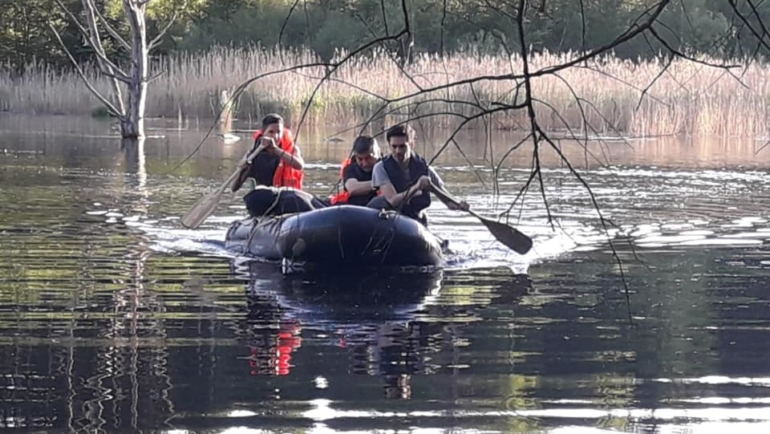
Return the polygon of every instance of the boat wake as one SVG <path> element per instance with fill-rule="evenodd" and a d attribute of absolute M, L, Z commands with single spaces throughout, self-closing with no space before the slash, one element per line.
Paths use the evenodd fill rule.
<path fill-rule="evenodd" d="M 510 223 L 533 239 L 534 245 L 529 253 L 521 255 L 511 251 L 501 244 L 473 217 L 464 213 L 448 210 L 440 203 L 432 204 L 428 212 L 431 231 L 449 244 L 442 267 L 449 270 L 468 270 L 493 267 L 508 267 L 515 273 L 527 273 L 530 266 L 592 250 L 607 249 L 610 240 L 617 249 L 628 249 L 630 243 L 638 252 L 698 248 L 760 248 L 770 241 L 770 225 L 764 211 L 770 206 L 769 184 L 764 173 L 755 172 L 658 170 L 626 168 L 614 168 L 588 172 L 584 178 L 592 185 L 603 216 L 609 221 L 603 224 L 582 186 L 567 173 L 550 172 L 548 176 L 559 182 L 546 187 L 546 196 L 553 198 L 547 210 L 540 201 L 528 200 L 520 212 L 519 220 Z M 135 221 L 130 223 L 148 234 L 151 248 L 165 253 L 194 254 L 231 258 L 237 256 L 224 248 L 225 234 L 230 223 L 240 218 L 242 207 L 229 207 L 224 214 L 212 216 L 200 230 L 183 229 L 175 216 L 157 222 Z M 502 211 L 497 205 L 511 202 L 514 196 L 467 195 L 473 209 L 483 216 L 493 217 Z"/>
<path fill-rule="evenodd" d="M 458 229 L 450 221 L 432 224 L 431 228 L 438 237 L 448 241 L 442 268 L 452 271 L 480 269 L 501 267 L 508 268 L 515 274 L 525 274 L 531 264 L 559 256 L 580 247 L 574 235 L 553 235 L 549 230 L 542 234 L 533 234 L 535 243 L 531 251 L 525 255 L 517 254 L 495 240 L 481 225 Z M 227 229 L 233 221 L 239 220 L 238 216 L 211 218 L 203 229 L 192 230 L 184 228 L 176 222 L 131 221 L 126 224 L 144 232 L 151 241 L 149 247 L 156 251 L 168 254 L 197 255 L 263 262 L 256 258 L 249 258 L 227 250 L 224 242 Z"/>

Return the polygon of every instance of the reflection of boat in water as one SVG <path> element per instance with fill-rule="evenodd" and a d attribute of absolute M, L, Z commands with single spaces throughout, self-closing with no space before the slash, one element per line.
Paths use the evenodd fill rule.
<path fill-rule="evenodd" d="M 261 219 L 258 223 L 252 218 L 233 223 L 226 235 L 226 248 L 231 251 L 272 261 L 282 261 L 292 269 L 302 269 L 315 268 L 339 270 L 352 268 L 435 267 L 441 264 L 442 258 L 441 241 L 417 221 L 392 212 L 385 212 L 358 206 L 341 205 L 311 211 Z"/>
<path fill-rule="evenodd" d="M 393 318 L 419 310 L 427 299 L 438 296 L 443 272 L 437 270 L 430 273 L 410 273 L 332 274 L 328 273 L 304 274 L 301 278 L 297 276 L 282 276 L 277 270 L 269 269 L 267 264 L 253 262 L 251 269 L 260 271 L 252 274 L 249 287 L 250 299 L 272 300 L 279 305 L 284 316 L 296 318 L 308 318 L 314 321 L 352 321 L 384 317 Z"/>
<path fill-rule="evenodd" d="M 249 288 L 249 317 L 251 341 L 249 367 L 251 375 L 289 375 L 294 364 L 293 356 L 302 346 L 302 327 L 309 327 L 325 336 L 324 343 L 349 353 L 351 372 L 372 375 L 383 375 L 386 383 L 386 396 L 408 396 L 408 375 L 426 372 L 426 355 L 438 351 L 442 341 L 448 337 L 442 324 L 423 322 L 416 320 L 426 303 L 438 296 L 443 273 L 349 275 L 333 276 L 327 275 L 284 276 L 267 264 L 251 263 Z"/>
<path fill-rule="evenodd" d="M 264 264 L 252 263 L 248 289 L 249 299 L 250 371 L 252 375 L 290 375 L 295 366 L 310 363 L 304 358 L 298 362 L 303 343 L 317 353 L 318 344 L 333 347 L 347 354 L 347 373 L 382 377 L 385 397 L 408 399 L 411 394 L 411 376 L 428 375 L 441 371 L 444 366 L 453 365 L 453 350 L 461 338 L 461 327 L 476 317 L 470 311 L 482 308 L 485 298 L 463 299 L 472 288 L 468 283 L 468 276 L 454 275 L 443 272 L 407 275 L 399 274 L 350 277 L 344 276 L 287 276 Z M 506 293 L 505 297 L 519 297 L 529 290 L 529 280 L 524 276 L 509 275 L 503 280 L 497 280 L 496 286 Z M 458 295 L 458 299 L 441 300 L 445 289 Z M 439 319 L 455 310 L 463 314 L 449 321 Z"/>

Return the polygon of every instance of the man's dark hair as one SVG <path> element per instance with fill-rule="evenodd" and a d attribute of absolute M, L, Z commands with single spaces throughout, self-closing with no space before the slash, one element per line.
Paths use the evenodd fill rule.
<path fill-rule="evenodd" d="M 401 124 L 390 127 L 387 131 L 386 134 L 386 140 L 389 142 L 392 137 L 405 137 L 409 139 L 411 129 L 408 124 Z"/>
<path fill-rule="evenodd" d="M 279 115 L 274 113 L 272 113 L 265 116 L 262 121 L 262 128 L 265 129 L 270 125 L 276 123 L 282 124 L 284 123 L 284 119 Z"/>
<path fill-rule="evenodd" d="M 376 142 L 373 137 L 364 135 L 365 136 L 360 136 L 355 139 L 353 146 L 353 153 L 358 154 L 363 154 L 367 153 L 372 150 L 373 147 Z"/>

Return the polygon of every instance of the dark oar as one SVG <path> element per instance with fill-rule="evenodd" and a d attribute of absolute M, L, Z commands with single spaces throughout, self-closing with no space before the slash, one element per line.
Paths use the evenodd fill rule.
<path fill-rule="evenodd" d="M 524 255 L 531 249 L 533 242 L 531 238 L 514 228 L 503 223 L 492 220 L 481 216 L 470 209 L 466 211 L 477 218 L 491 233 L 498 241 L 520 254 Z M 448 202 L 452 203 L 456 206 L 459 206 L 459 201 L 452 197 L 449 193 L 432 183 L 431 184 L 431 190 L 439 197 Z"/>
<path fill-rule="evenodd" d="M 196 228 L 206 220 L 219 204 L 221 197 L 241 171 L 239 168 L 216 190 L 208 194 L 195 203 L 191 209 L 182 217 L 181 221 L 184 226 L 191 229 Z M 255 156 L 265 148 L 261 143 L 254 151 L 245 156 L 243 161 L 251 162 Z"/>

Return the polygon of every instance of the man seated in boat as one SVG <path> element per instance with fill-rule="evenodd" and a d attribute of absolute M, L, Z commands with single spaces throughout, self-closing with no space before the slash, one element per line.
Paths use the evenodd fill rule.
<path fill-rule="evenodd" d="M 269 114 L 262 120 L 262 128 L 256 131 L 254 135 L 254 144 L 252 151 L 261 144 L 267 147 L 250 162 L 244 162 L 239 165 L 240 172 L 231 185 L 232 192 L 239 190 L 248 178 L 253 179 L 258 188 L 245 195 L 243 199 L 251 216 L 258 217 L 264 215 L 264 211 L 268 209 L 275 213 L 296 208 L 306 210 L 309 199 L 301 197 L 294 198 L 295 192 L 302 189 L 304 161 L 300 153 L 300 149 L 294 142 L 291 131 L 285 127 L 283 118 L 277 114 Z M 270 205 L 278 197 L 282 198 L 281 203 L 271 209 Z M 286 207 L 280 204 L 287 201 Z M 279 197 L 278 192 L 283 192 Z"/>
<path fill-rule="evenodd" d="M 391 154 L 375 165 L 372 172 L 372 184 L 381 194 L 369 202 L 368 207 L 380 209 L 400 209 L 401 213 L 417 220 L 427 226 L 427 218 L 423 211 L 430 206 L 431 200 L 430 190 L 432 181 L 436 186 L 443 188 L 443 181 L 433 168 L 429 166 L 425 160 L 414 151 L 414 130 L 406 124 L 392 126 L 386 133 L 386 139 L 391 150 Z M 449 209 L 457 209 L 468 210 L 470 206 L 464 201 L 460 202 L 459 207 L 452 203 L 440 198 Z"/>
<path fill-rule="evenodd" d="M 355 139 L 353 147 L 353 156 L 344 162 L 341 172 L 341 176 L 343 184 L 343 191 L 336 195 L 331 197 L 330 201 L 332 205 L 339 204 L 344 204 L 365 206 L 378 194 L 372 185 L 372 170 L 374 166 L 381 158 L 380 148 L 377 140 L 370 136 L 360 136 Z"/>

